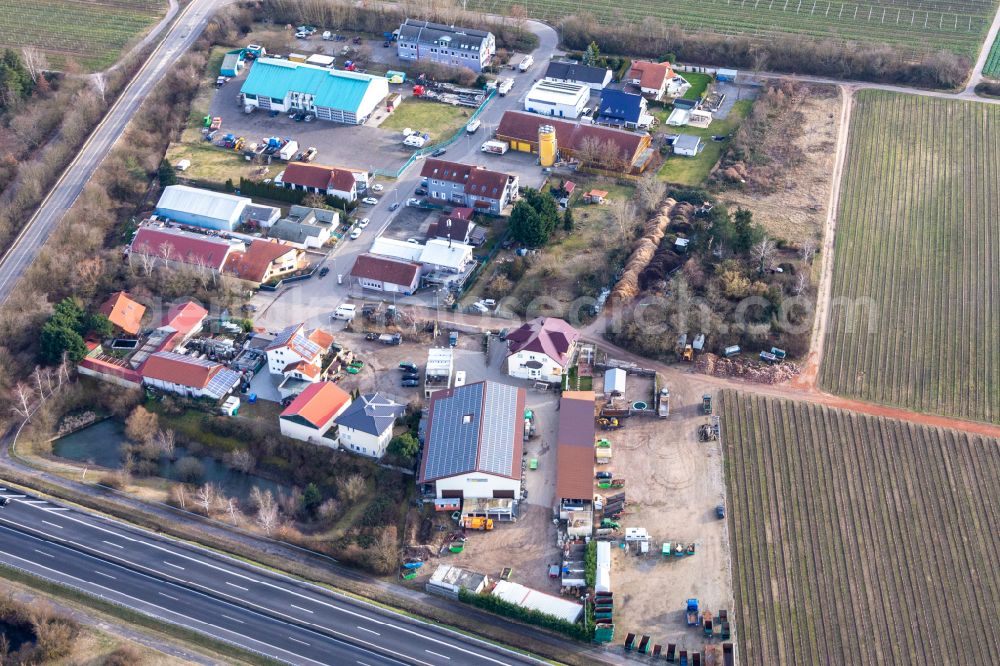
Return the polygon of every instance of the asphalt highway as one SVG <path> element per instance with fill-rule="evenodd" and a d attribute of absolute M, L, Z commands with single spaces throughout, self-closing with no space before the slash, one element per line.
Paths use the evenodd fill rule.
<path fill-rule="evenodd" d="M 540 663 L 513 651 L 392 612 L 321 588 L 139 529 L 0 487 L 0 496 L 10 500 L 0 511 L 0 562 L 171 623 L 176 624 L 287 663 L 300 664 L 420 665 L 429 666 L 477 664 L 514 665 Z"/>

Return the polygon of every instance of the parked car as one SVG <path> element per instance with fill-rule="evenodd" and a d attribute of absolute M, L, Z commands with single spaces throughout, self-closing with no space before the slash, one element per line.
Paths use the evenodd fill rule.
<path fill-rule="evenodd" d="M 399 202 L 395 202 L 391 204 L 389 208 L 390 212 L 397 210 L 400 206 Z"/>
<path fill-rule="evenodd" d="M 318 152 L 315 147 L 309 147 L 302 155 L 302 161 L 311 162 L 316 156 Z"/>
<path fill-rule="evenodd" d="M 432 152 L 432 157 L 439 157 L 447 152 L 443 147 Z"/>
<path fill-rule="evenodd" d="M 383 185 L 376 183 L 371 188 L 373 192 L 379 193 L 383 191 L 384 189 Z"/>
<path fill-rule="evenodd" d="M 428 194 L 428 190 L 423 187 L 419 187 L 415 189 L 415 194 L 419 196 L 425 196 Z"/>
<path fill-rule="evenodd" d="M 421 204 L 420 200 L 415 198 L 411 198 L 407 199 L 406 205 L 412 207 L 419 207 Z"/>
<path fill-rule="evenodd" d="M 365 335 L 365 340 L 369 341 L 373 341 L 378 339 L 379 335 L 376 333 L 370 332 Z"/>
<path fill-rule="evenodd" d="M 408 238 L 407 237 L 406 242 L 411 244 L 415 244 L 419 245 L 420 243 L 419 239 L 413 238 Z"/>
<path fill-rule="evenodd" d="M 408 380 L 404 380 L 400 383 L 402 387 L 418 387 L 420 383 L 418 379 L 410 379 Z"/>
<path fill-rule="evenodd" d="M 351 231 L 349 235 L 350 239 L 355 240 L 360 237 L 361 233 L 362 233 L 362 229 L 356 227 L 351 230 Z"/>
<path fill-rule="evenodd" d="M 388 48 L 390 45 L 389 41 L 384 41 L 383 44 L 383 48 Z"/>
<path fill-rule="evenodd" d="M 319 271 L 318 275 L 321 278 L 325 277 L 329 272 L 329 268 L 327 267 L 322 267 Z"/>
<path fill-rule="evenodd" d="M 362 199 L 362 203 L 366 205 L 377 205 L 379 200 L 373 197 L 366 197 Z"/>
<path fill-rule="evenodd" d="M 409 380 L 419 380 L 419 373 L 405 373 L 402 378 L 404 381 Z"/>
<path fill-rule="evenodd" d="M 359 220 L 357 226 L 362 229 L 366 228 L 370 223 L 370 218 L 365 217 Z"/>
<path fill-rule="evenodd" d="M 252 304 L 244 304 L 242 307 L 243 311 L 248 312 L 255 312 L 259 309 L 256 305 Z"/>
<path fill-rule="evenodd" d="M 409 372 L 414 373 L 418 372 L 418 367 L 414 363 L 406 361 L 399 363 L 398 367 L 402 370 Z"/>

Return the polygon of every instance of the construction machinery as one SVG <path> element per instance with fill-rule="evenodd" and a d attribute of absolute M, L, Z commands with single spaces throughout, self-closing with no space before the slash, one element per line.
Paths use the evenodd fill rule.
<path fill-rule="evenodd" d="M 685 345 L 681 354 L 682 361 L 689 362 L 693 362 L 694 358 L 694 350 L 692 345 L 689 344 Z"/>
<path fill-rule="evenodd" d="M 670 395 L 668 387 L 661 387 L 657 396 L 657 414 L 659 418 L 665 418 L 669 417 L 670 411 L 669 399 Z"/>
<path fill-rule="evenodd" d="M 713 617 L 711 611 L 704 611 L 702 619 L 703 633 L 706 638 L 711 639 L 714 632 Z"/>
<path fill-rule="evenodd" d="M 484 531 L 489 531 L 494 529 L 494 523 L 492 519 L 480 517 L 474 517 L 470 516 L 464 518 L 462 522 L 462 527 L 469 529 L 474 529 Z"/>
<path fill-rule="evenodd" d="M 601 522 L 601 528 L 620 529 L 620 523 L 614 520 L 608 518 L 604 518 Z"/>
<path fill-rule="evenodd" d="M 712 395 L 705 393 L 707 394 L 703 394 L 702 403 L 702 410 L 705 415 L 711 415 L 713 410 L 712 407 Z"/>
<path fill-rule="evenodd" d="M 618 418 L 614 417 L 600 417 L 597 422 L 600 427 L 604 430 L 615 430 L 623 427 Z"/>
<path fill-rule="evenodd" d="M 704 442 L 717 440 L 717 432 L 710 423 L 704 423 L 699 428 L 699 441 Z"/>
<path fill-rule="evenodd" d="M 686 618 L 688 626 L 698 626 L 698 602 L 697 598 L 689 598 L 686 603 Z"/>

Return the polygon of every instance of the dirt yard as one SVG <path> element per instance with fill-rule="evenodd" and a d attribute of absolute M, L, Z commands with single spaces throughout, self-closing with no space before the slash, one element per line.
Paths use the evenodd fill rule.
<path fill-rule="evenodd" d="M 631 555 L 615 547 L 611 577 L 616 600 L 616 627 L 620 636 L 630 632 L 649 634 L 661 646 L 671 641 L 688 650 L 701 649 L 703 642 L 697 630 L 686 626 L 683 612 L 686 598 L 697 597 L 704 610 L 733 609 L 728 536 L 725 522 L 715 518 L 715 506 L 724 501 L 725 491 L 719 442 L 699 443 L 696 428 L 709 419 L 701 414 L 701 397 L 706 387 L 695 377 L 667 384 L 671 394 L 671 417 L 665 421 L 645 416 L 629 417 L 623 429 L 609 433 L 614 453 L 612 469 L 627 480 L 625 491 L 628 504 L 620 522 L 623 527 L 645 527 L 653 540 L 648 556 Z M 695 556 L 667 559 L 660 556 L 660 545 L 665 541 L 695 542 Z M 641 399 L 647 392 L 646 385 L 627 391 L 630 400 Z"/>
<path fill-rule="evenodd" d="M 805 154 L 805 159 L 790 177 L 791 187 L 766 195 L 727 189 L 720 194 L 720 199 L 733 209 L 740 205 L 753 211 L 755 221 L 761 223 L 770 235 L 796 245 L 807 239 L 819 240 L 826 213 L 832 181 L 830 175 L 833 169 L 836 143 L 839 131 L 841 102 L 837 90 L 832 87 L 817 88 L 818 93 L 808 97 L 798 109 L 804 116 L 803 131 L 796 142 Z"/>

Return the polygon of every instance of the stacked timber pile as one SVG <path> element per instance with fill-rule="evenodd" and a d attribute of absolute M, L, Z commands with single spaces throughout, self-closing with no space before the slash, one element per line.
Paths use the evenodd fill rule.
<path fill-rule="evenodd" d="M 664 236 L 671 219 L 670 214 L 676 204 L 676 200 L 667 198 L 657 214 L 646 222 L 643 234 L 626 263 L 622 277 L 613 289 L 609 299 L 610 304 L 620 304 L 629 302 L 639 295 L 639 276 L 653 258 Z"/>
<path fill-rule="evenodd" d="M 695 370 L 702 373 L 722 377 L 734 377 L 761 384 L 776 384 L 786 381 L 799 374 L 800 370 L 796 364 L 788 361 L 775 365 L 770 365 L 744 358 L 735 358 L 729 359 L 706 353 L 699 356 L 695 364 Z"/>

